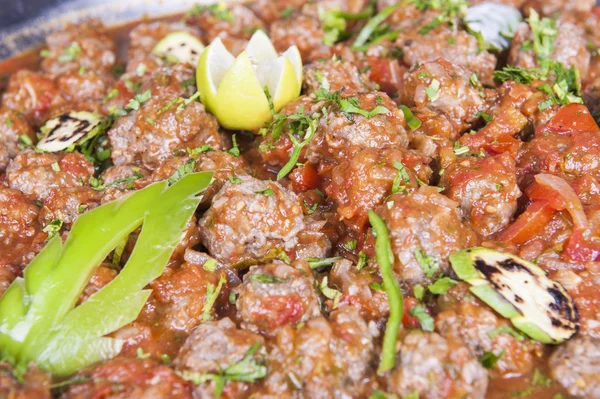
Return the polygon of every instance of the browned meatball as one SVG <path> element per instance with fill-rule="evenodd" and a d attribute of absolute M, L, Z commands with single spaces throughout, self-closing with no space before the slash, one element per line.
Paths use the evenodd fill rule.
<path fill-rule="evenodd" d="M 480 365 L 478 361 L 460 341 L 453 340 L 444 338 L 436 333 L 429 333 L 418 331 L 411 331 L 403 338 L 399 352 L 399 360 L 389 380 L 390 387 L 393 392 L 401 396 L 405 396 L 418 391 L 419 398 L 428 399 L 468 397 L 474 399 L 484 399 L 488 383 L 487 371 Z"/>
<path fill-rule="evenodd" d="M 586 46 L 586 41 L 583 30 L 573 23 L 564 21 L 558 21 L 556 28 L 556 37 L 553 43 L 553 51 L 550 59 L 563 63 L 567 67 L 575 66 L 584 78 L 587 74 L 591 56 L 589 51 Z M 508 64 L 523 68 L 534 68 L 539 67 L 536 57 L 535 51 L 529 46 L 524 46 L 525 41 L 533 41 L 533 35 L 529 24 L 524 22 L 518 25 L 514 37 L 509 54 Z"/>
<path fill-rule="evenodd" d="M 70 225 L 75 222 L 78 216 L 83 213 L 94 208 L 99 205 L 101 197 L 101 193 L 89 187 L 79 187 L 75 188 L 52 189 L 42 203 L 44 204 L 40 212 L 39 219 L 41 224 L 45 226 L 54 220 L 61 220 L 64 225 Z"/>
<path fill-rule="evenodd" d="M 352 156 L 362 149 L 367 148 L 406 147 L 408 143 L 403 112 L 398 108 L 395 102 L 385 93 L 376 91 L 367 93 L 358 93 L 355 98 L 361 109 L 371 111 L 380 105 L 388 111 L 368 118 L 357 114 L 345 115 L 335 104 L 331 107 L 326 122 L 321 123 L 317 132 L 318 135 L 323 135 L 330 155 L 338 162 L 351 159 Z M 318 145 L 318 139 L 308 145 Z"/>
<path fill-rule="evenodd" d="M 41 126 L 49 115 L 49 110 L 53 107 L 63 104 L 65 101 L 53 80 L 39 73 L 22 69 L 11 75 L 6 90 L 3 95 L 2 100 L 2 104 L 24 115 L 27 120 L 35 127 Z"/>
<path fill-rule="evenodd" d="M 523 6 L 523 10 L 528 10 L 529 8 L 533 8 L 544 16 L 552 17 L 558 13 L 561 14 L 566 14 L 575 12 L 586 13 L 591 13 L 592 9 L 596 3 L 594 0 L 563 1 L 563 0 L 527 0 Z"/>
<path fill-rule="evenodd" d="M 374 273 L 371 268 L 363 268 L 359 271 L 353 263 L 346 259 L 335 262 L 330 274 L 331 284 L 338 287 L 342 293 L 339 306 L 347 305 L 358 310 L 361 316 L 367 320 L 378 322 L 388 316 L 389 312 L 389 305 L 386 292 L 382 290 L 372 288 L 372 283 L 381 283 L 381 277 Z"/>
<path fill-rule="evenodd" d="M 414 68 L 405 76 L 404 89 L 404 100 L 405 104 L 419 108 L 425 106 L 434 111 L 441 113 L 447 117 L 457 130 L 461 132 L 469 128 L 479 119 L 476 113 L 487 110 L 486 102 L 482 97 L 482 88 L 479 82 L 474 86 L 470 78 L 473 73 L 460 66 L 451 63 L 443 59 L 421 64 Z"/>
<path fill-rule="evenodd" d="M 153 169 L 165 160 L 171 157 L 178 150 L 192 149 L 204 145 L 209 145 L 216 149 L 222 149 L 223 141 L 218 131 L 218 124 L 215 118 L 206 112 L 203 105 L 195 101 L 191 101 L 186 105 L 183 100 L 177 101 L 177 96 L 183 95 L 180 83 L 193 78 L 191 68 L 181 65 L 173 67 L 174 75 L 166 76 L 167 70 L 160 70 L 154 73 L 150 80 L 140 90 L 141 94 L 149 90 L 153 96 L 142 105 L 139 110 L 133 111 L 129 115 L 119 118 L 108 133 L 112 148 L 111 156 L 116 165 L 131 164 L 140 159 L 146 167 Z M 168 80 L 161 83 L 161 76 Z M 174 96 L 170 97 L 171 91 Z M 171 86 L 180 86 L 175 88 Z"/>
<path fill-rule="evenodd" d="M 255 0 L 249 6 L 260 19 L 267 24 L 270 24 L 276 20 L 281 19 L 287 11 L 285 10 L 298 10 L 310 0 L 280 0 L 276 2 L 269 0 Z"/>
<path fill-rule="evenodd" d="M 100 180 L 105 187 L 105 189 L 101 191 L 102 196 L 101 203 L 103 204 L 118 198 L 130 191 L 139 187 L 138 185 L 142 179 L 149 176 L 150 173 L 146 169 L 130 165 L 118 165 L 107 168 L 100 176 Z"/>
<path fill-rule="evenodd" d="M 84 156 L 78 153 L 55 154 L 51 153 L 38 153 L 30 150 L 26 150 L 17 155 L 9 164 L 6 170 L 6 175 L 10 187 L 21 191 L 32 199 L 45 200 L 54 189 L 81 188 L 87 186 L 90 179 L 94 173 L 94 167 Z"/>
<path fill-rule="evenodd" d="M 431 170 L 428 165 L 430 159 L 415 151 L 399 149 L 384 149 L 368 148 L 357 153 L 351 160 L 341 163 L 333 169 L 331 183 L 326 189 L 326 194 L 336 201 L 338 205 L 337 212 L 342 221 L 359 233 L 367 221 L 367 212 L 383 203 L 386 198 L 391 194 L 393 189 L 405 192 L 413 191 L 419 186 L 418 181 L 428 182 L 431 174 Z M 394 187 L 394 181 L 400 178 L 398 187 Z"/>
<path fill-rule="evenodd" d="M 575 397 L 588 398 L 590 399 L 600 397 L 600 340 L 595 338 L 585 337 L 580 336 L 573 339 L 562 345 L 557 348 L 549 360 L 552 378 L 567 390 L 569 394 Z"/>
<path fill-rule="evenodd" d="M 14 399 L 28 399 L 32 398 L 41 399 L 51 399 L 52 397 L 50 390 L 51 377 L 40 370 L 32 364 L 20 381 L 14 375 L 12 365 L 2 362 L 0 365 L 0 397 Z"/>
<path fill-rule="evenodd" d="M 297 269 L 282 262 L 277 262 L 262 266 L 252 267 L 244 277 L 243 283 L 238 289 L 238 296 L 236 306 L 244 328 L 257 332 L 272 334 L 277 328 L 287 324 L 294 324 L 302 322 L 320 315 L 319 300 L 313 284 L 312 276 L 306 274 L 306 270 Z"/>
<path fill-rule="evenodd" d="M 35 133 L 26 120 L 18 113 L 6 107 L 0 107 L 0 172 L 3 172 L 11 159 L 15 157 L 19 151 L 18 145 L 20 136 L 27 137 L 33 141 L 35 141 Z"/>
<path fill-rule="evenodd" d="M 500 230 L 508 225 L 517 209 L 517 200 L 522 195 L 517 185 L 515 162 L 507 153 L 499 156 L 482 158 L 470 157 L 466 158 L 462 157 L 458 158 L 455 163 L 446 168 L 439 185 L 445 189 L 444 193 L 450 198 L 458 202 L 462 211 L 469 222 L 471 227 L 475 232 L 484 236 L 490 235 Z"/>
<path fill-rule="evenodd" d="M 82 383 L 70 385 L 66 393 L 61 396 L 62 399 L 92 399 L 100 397 L 109 397 L 113 399 L 143 399 L 147 398 L 160 399 L 192 399 L 192 384 L 183 380 L 169 367 L 148 359 L 135 359 L 118 358 L 101 363 L 88 370 L 80 372 L 81 376 L 87 377 L 91 380 Z"/>
<path fill-rule="evenodd" d="M 401 280 L 411 283 L 419 283 L 427 280 L 425 269 L 430 276 L 442 273 L 447 274 L 450 269 L 448 257 L 453 252 L 472 245 L 474 241 L 473 233 L 461 223 L 458 211 L 458 204 L 438 192 L 433 186 L 420 187 L 418 191 L 406 195 L 398 194 L 392 196 L 387 203 L 377 209 L 378 214 L 384 219 L 390 231 L 390 237 L 395 260 L 394 265 L 395 272 L 399 275 Z M 422 264 L 429 263 L 428 267 Z"/>
<path fill-rule="evenodd" d="M 41 66 L 43 70 L 55 76 L 77 71 L 82 67 L 87 71 L 97 72 L 102 71 L 110 72 L 116 61 L 115 44 L 102 23 L 98 20 L 90 19 L 81 24 L 68 24 L 64 30 L 53 33 L 46 37 L 49 54 L 44 59 Z"/>
<path fill-rule="evenodd" d="M 143 57 L 148 55 L 159 41 L 170 33 L 180 31 L 186 32 L 196 36 L 200 39 L 200 36 L 198 30 L 181 22 L 175 22 L 157 21 L 155 22 L 139 24 L 130 31 L 129 36 L 128 58 L 133 59 L 139 57 Z"/>
<path fill-rule="evenodd" d="M 86 301 L 93 295 L 100 290 L 109 283 L 117 276 L 118 272 L 108 264 L 104 264 L 98 267 L 90 279 L 88 284 L 84 289 L 79 298 L 77 304 L 78 305 Z"/>
<path fill-rule="evenodd" d="M 329 47 L 322 42 L 326 32 L 321 28 L 318 20 L 309 16 L 303 15 L 294 15 L 288 19 L 278 20 L 271 25 L 269 35 L 275 48 L 280 52 L 287 50 L 291 46 L 295 44 L 298 48 L 305 64 L 322 58 L 326 59 L 331 57 L 331 51 Z"/>
<path fill-rule="evenodd" d="M 514 330 L 506 319 L 498 315 L 488 307 L 470 294 L 467 287 L 462 284 L 453 288 L 446 296 L 445 301 L 452 303 L 448 310 L 444 310 L 436 316 L 435 321 L 436 330 L 447 339 L 458 342 L 463 341 L 466 346 L 475 356 L 480 357 L 486 352 L 490 352 L 496 355 L 502 354 L 492 370 L 490 371 L 495 377 L 524 375 L 528 375 L 535 367 L 537 358 L 543 353 L 543 346 L 539 343 L 532 342 Z"/>
<path fill-rule="evenodd" d="M 214 197 L 210 208 L 199 222 L 200 231 L 202 242 L 213 256 L 227 264 L 234 264 L 245 260 L 260 259 L 264 257 L 271 251 L 276 249 L 288 251 L 292 250 L 298 243 L 297 235 L 305 227 L 302 208 L 296 195 L 292 192 L 282 187 L 279 183 L 263 181 L 249 177 L 240 177 L 241 182 L 226 182 L 220 192 Z"/>
<path fill-rule="evenodd" d="M 218 304 L 228 301 L 229 289 L 229 281 L 228 272 L 222 265 L 216 264 L 216 269 L 204 266 L 211 258 L 206 255 L 191 251 L 185 257 L 186 261 L 177 269 L 168 268 L 161 276 L 150 284 L 153 290 L 153 295 L 160 304 L 159 315 L 160 324 L 169 330 L 189 332 L 201 322 L 212 319 L 215 315 Z M 209 289 L 215 292 L 219 284 L 222 284 L 214 306 L 205 309 Z"/>
<path fill-rule="evenodd" d="M 518 174 L 521 178 L 545 172 L 561 175 L 566 177 L 590 175 L 600 180 L 600 134 L 596 132 L 581 132 L 558 134 L 546 132 L 525 145 L 519 153 L 517 161 Z"/>
<path fill-rule="evenodd" d="M 274 397 L 302 397 L 319 399 L 366 396 L 367 385 L 364 380 L 370 376 L 371 362 L 374 356 L 373 340 L 366 323 L 352 307 L 343 307 L 331 314 L 329 321 L 322 317 L 311 319 L 301 326 L 290 326 L 280 329 L 268 358 L 268 365 L 271 372 L 265 382 L 264 391 Z"/>
<path fill-rule="evenodd" d="M 42 247 L 46 235 L 41 232 L 41 228 L 37 220 L 39 211 L 39 207 L 35 205 L 20 192 L 16 190 L 8 188 L 0 188 L 0 264 L 5 265 L 17 265 L 19 266 L 28 264 Z"/>
<path fill-rule="evenodd" d="M 432 62 L 440 58 L 446 59 L 454 64 L 465 68 L 467 74 L 477 73 L 481 81 L 487 84 L 493 84 L 493 73 L 497 61 L 495 56 L 489 52 L 480 50 L 477 39 L 465 31 L 458 31 L 445 27 L 424 35 L 414 31 L 399 35 L 395 45 L 402 50 L 402 59 L 407 66 L 411 67 L 417 63 Z"/>
<path fill-rule="evenodd" d="M 355 64 L 347 61 L 329 59 L 315 62 L 304 67 L 304 93 L 307 95 L 313 93 L 322 87 L 328 87 L 332 91 L 342 91 L 349 94 L 368 90 L 372 85 L 364 75 L 360 73 Z"/>
<path fill-rule="evenodd" d="M 114 83 L 114 78 L 108 73 L 102 74 L 92 71 L 86 71 L 82 73 L 79 72 L 66 74 L 61 76 L 57 79 L 57 85 L 63 95 L 67 100 L 76 102 L 88 100 L 101 101 L 110 90 Z"/>
<path fill-rule="evenodd" d="M 254 31 L 264 28 L 262 21 L 247 7 L 239 4 L 232 4 L 225 7 L 217 16 L 210 8 L 206 8 L 199 13 L 187 18 L 186 22 L 190 25 L 197 26 L 201 32 L 203 42 L 207 45 L 217 38 L 221 38 L 227 49 L 236 55 L 245 49 L 248 40 Z"/>
<path fill-rule="evenodd" d="M 259 347 L 253 354 L 253 359 L 258 363 L 262 363 L 265 354 L 263 337 L 247 330 L 239 329 L 228 317 L 218 321 L 203 323 L 193 330 L 185 342 L 174 362 L 175 367 L 180 371 L 190 371 L 196 373 L 206 374 L 210 373 L 216 374 L 243 360 L 252 347 Z M 228 382 L 224 390 L 224 397 L 237 397 L 234 393 L 246 391 L 244 382 Z M 214 384 L 205 384 L 196 387 L 196 393 L 201 397 L 210 396 L 214 390 Z"/>

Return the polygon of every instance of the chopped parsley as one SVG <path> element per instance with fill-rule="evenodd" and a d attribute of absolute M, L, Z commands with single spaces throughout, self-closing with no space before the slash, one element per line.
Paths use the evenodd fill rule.
<path fill-rule="evenodd" d="M 369 259 L 367 255 L 362 251 L 360 251 L 358 255 L 358 261 L 356 265 L 356 269 L 359 270 L 360 270 L 365 267 L 368 263 Z"/>
<path fill-rule="evenodd" d="M 412 112 L 408 107 L 404 105 L 400 105 L 400 107 L 399 107 L 402 111 L 404 115 L 404 117 L 408 126 L 411 130 L 415 130 L 419 128 L 422 124 L 420 120 L 414 116 Z"/>
<path fill-rule="evenodd" d="M 242 183 L 242 179 L 236 176 L 232 175 L 231 174 L 228 178 L 229 181 L 233 184 L 238 185 Z"/>
<path fill-rule="evenodd" d="M 438 261 L 432 257 L 427 255 L 425 251 L 419 248 L 417 248 L 414 253 L 415 258 L 426 276 L 426 277 L 431 278 L 434 276 L 439 269 Z"/>
<path fill-rule="evenodd" d="M 497 355 L 490 351 L 485 351 L 478 359 L 481 365 L 487 369 L 493 369 L 496 365 L 497 363 L 504 354 L 506 352 L 503 350 Z"/>
<path fill-rule="evenodd" d="M 196 385 L 200 385 L 210 381 L 214 381 L 214 397 L 220 398 L 226 383 L 230 381 L 238 381 L 252 383 L 267 376 L 267 368 L 262 360 L 257 360 L 255 357 L 256 352 L 262 347 L 258 343 L 251 346 L 242 360 L 229 366 L 229 367 L 217 374 L 208 373 L 204 374 L 195 371 L 185 370 L 176 372 L 183 380 L 190 381 Z"/>
<path fill-rule="evenodd" d="M 266 189 L 255 191 L 255 194 L 259 194 L 267 196 L 271 196 L 274 195 L 274 192 L 272 188 L 266 188 Z"/>
<path fill-rule="evenodd" d="M 233 22 L 235 18 L 233 12 L 227 8 L 227 6 L 223 1 L 218 3 L 209 5 L 203 5 L 197 4 L 191 9 L 187 12 L 186 16 L 195 16 L 200 14 L 204 12 L 207 12 L 213 15 L 218 19 L 222 21 L 229 22 Z"/>
<path fill-rule="evenodd" d="M 441 12 L 430 22 L 421 28 L 418 32 L 419 34 L 424 35 L 428 33 L 437 27 L 447 22 L 453 29 L 457 29 L 457 19 L 464 17 L 466 13 L 469 3 L 464 0 L 411 0 L 410 2 L 420 11 L 433 10 L 437 10 Z"/>
<path fill-rule="evenodd" d="M 202 146 L 194 148 L 195 149 L 187 149 L 187 153 L 190 155 L 196 155 L 201 154 L 212 151 L 214 150 L 212 146 L 208 145 L 202 145 Z"/>
<path fill-rule="evenodd" d="M 144 76 L 147 70 L 147 66 L 143 63 L 139 63 L 136 69 L 136 74 L 139 78 L 140 77 Z"/>
<path fill-rule="evenodd" d="M 420 324 L 423 331 L 430 332 L 434 331 L 434 321 L 432 317 L 426 312 L 425 308 L 421 305 L 416 305 L 409 310 L 410 315 L 417 318 Z"/>
<path fill-rule="evenodd" d="M 403 5 L 403 3 L 399 3 L 390 6 L 384 9 L 369 20 L 361 30 L 352 45 L 352 49 L 360 51 L 366 51 L 371 45 L 379 43 L 386 39 L 395 40 L 398 34 L 398 31 L 389 30 L 389 25 L 385 22 L 387 18 Z"/>
<path fill-rule="evenodd" d="M 421 285 L 415 285 L 413 289 L 413 294 L 416 299 L 420 301 L 422 301 L 425 295 L 426 291 L 425 287 L 424 287 Z"/>
<path fill-rule="evenodd" d="M 222 275 L 220 278 L 218 283 L 216 287 L 210 283 L 207 286 L 207 288 L 204 305 L 202 311 L 202 322 L 211 320 L 212 316 L 211 315 L 211 311 L 215 304 L 219 294 L 220 294 L 223 285 L 226 281 L 226 278 Z"/>
<path fill-rule="evenodd" d="M 218 264 L 216 260 L 214 259 L 208 259 L 203 265 L 203 269 L 210 272 L 214 272 L 216 269 Z"/>
<path fill-rule="evenodd" d="M 548 73 L 551 65 L 551 57 L 554 50 L 554 43 L 558 33 L 556 25 L 556 21 L 550 18 L 539 18 L 539 14 L 532 8 L 530 11 L 530 16 L 527 20 L 532 32 L 533 38 L 533 47 L 536 57 L 544 75 Z"/>
<path fill-rule="evenodd" d="M 397 169 L 397 173 L 392 184 L 392 188 L 391 190 L 392 194 L 401 193 L 405 194 L 408 192 L 406 186 L 411 183 L 410 177 L 405 167 L 401 162 L 395 161 L 394 164 L 394 168 Z"/>
<path fill-rule="evenodd" d="M 474 118 L 482 118 L 484 121 L 489 123 L 490 122 L 494 119 L 494 116 L 488 114 L 482 111 L 479 111 L 474 114 Z"/>
<path fill-rule="evenodd" d="M 146 122 L 153 126 L 155 126 L 156 123 L 154 119 L 149 116 L 145 116 L 144 118 Z"/>
<path fill-rule="evenodd" d="M 11 127 L 12 129 L 12 121 L 10 117 L 7 117 L 5 121 L 6 126 L 10 129 Z"/>
<path fill-rule="evenodd" d="M 287 6 L 281 13 L 280 15 L 282 19 L 286 19 L 290 17 L 293 13 L 294 11 L 294 7 L 290 6 Z"/>
<path fill-rule="evenodd" d="M 235 157 L 239 157 L 240 155 L 240 150 L 237 143 L 236 135 L 234 134 L 232 137 L 232 141 L 233 147 L 225 152 Z"/>
<path fill-rule="evenodd" d="M 315 94 L 315 100 L 320 101 L 326 101 L 336 105 L 349 121 L 353 121 L 353 114 L 358 114 L 368 119 L 369 119 L 381 114 L 386 114 L 390 113 L 390 110 L 381 105 L 381 96 L 377 97 L 376 101 L 376 105 L 372 110 L 368 111 L 360 108 L 360 101 L 358 97 L 354 96 L 346 97 L 342 97 L 340 92 L 338 91 L 332 93 L 322 86 Z"/>
<path fill-rule="evenodd" d="M 322 28 L 325 32 L 323 43 L 328 45 L 332 45 L 342 40 L 344 40 L 350 37 L 350 33 L 346 31 L 348 21 L 356 21 L 370 18 L 373 14 L 374 9 L 370 5 L 360 12 L 355 14 L 342 11 L 338 9 L 330 10 L 324 10 L 319 7 L 318 14 Z"/>
<path fill-rule="evenodd" d="M 303 200 L 303 204 L 307 215 L 312 215 L 317 209 L 319 204 L 317 203 L 315 203 L 311 206 L 308 204 L 306 200 Z"/>
<path fill-rule="evenodd" d="M 178 98 L 178 102 L 181 102 L 176 111 L 178 113 L 182 111 L 191 103 L 197 100 L 200 96 L 200 92 L 197 92 L 188 98 L 182 101 Z"/>
<path fill-rule="evenodd" d="M 333 301 L 333 309 L 337 308 L 342 295 L 341 292 L 328 286 L 328 276 L 324 276 L 319 286 L 319 288 L 322 294 L 327 298 Z"/>
<path fill-rule="evenodd" d="M 48 241 L 52 238 L 60 231 L 63 226 L 63 221 L 60 219 L 54 219 L 47 225 L 41 230 L 46 233 L 47 233 L 48 237 L 47 236 L 47 241 Z"/>
<path fill-rule="evenodd" d="M 427 289 L 432 293 L 436 295 L 442 295 L 447 293 L 449 289 L 453 287 L 459 283 L 455 280 L 449 277 L 443 277 L 438 279 L 432 284 L 428 285 Z"/>
<path fill-rule="evenodd" d="M 133 110 L 139 110 L 142 104 L 149 100 L 151 97 L 151 92 L 150 90 L 146 90 L 145 92 L 138 94 L 135 95 L 133 99 L 131 99 L 125 107 L 126 109 Z"/>
<path fill-rule="evenodd" d="M 487 334 L 490 339 L 494 339 L 495 338 L 499 335 L 505 333 L 510 335 L 513 336 L 516 340 L 521 342 L 525 340 L 525 338 L 523 334 L 514 329 L 508 325 L 504 325 L 488 332 Z"/>
<path fill-rule="evenodd" d="M 60 172 L 61 170 L 59 165 L 58 162 L 55 162 L 51 164 L 51 166 L 52 170 L 56 172 Z"/>
<path fill-rule="evenodd" d="M 259 274 L 252 274 L 250 277 L 251 281 L 268 284 L 284 283 L 289 281 L 291 279 L 289 278 L 283 279 L 272 275 L 257 273 Z"/>
<path fill-rule="evenodd" d="M 65 49 L 63 53 L 57 57 L 57 61 L 61 63 L 63 63 L 73 61 L 81 54 L 81 48 L 77 42 L 71 42 Z"/>
<path fill-rule="evenodd" d="M 309 265 L 311 269 L 316 269 L 321 267 L 332 266 L 336 261 L 344 259 L 342 257 L 336 256 L 338 257 L 322 258 L 317 258 L 313 257 L 304 259 Z"/>
<path fill-rule="evenodd" d="M 455 142 L 454 145 L 454 154 L 458 156 L 467 154 L 471 151 L 470 150 L 469 146 L 465 145 L 460 145 L 460 143 L 459 142 Z"/>
<path fill-rule="evenodd" d="M 346 250 L 351 251 L 355 250 L 357 245 L 357 240 L 353 239 L 352 239 L 345 242 L 344 242 L 343 246 Z"/>

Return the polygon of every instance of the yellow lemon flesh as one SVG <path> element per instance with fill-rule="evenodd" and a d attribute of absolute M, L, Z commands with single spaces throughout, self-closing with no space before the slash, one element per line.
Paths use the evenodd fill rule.
<path fill-rule="evenodd" d="M 302 61 L 298 50 L 294 45 L 279 57 L 265 33 L 258 30 L 250 40 L 246 50 L 235 59 L 226 49 L 220 39 L 216 39 L 203 53 L 198 63 L 196 78 L 201 101 L 217 118 L 221 125 L 229 129 L 256 130 L 264 126 L 272 117 L 265 89 L 269 90 L 276 112 L 299 96 L 302 83 Z"/>

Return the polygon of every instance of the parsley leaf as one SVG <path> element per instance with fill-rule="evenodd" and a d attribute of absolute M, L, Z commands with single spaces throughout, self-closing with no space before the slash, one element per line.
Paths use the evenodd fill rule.
<path fill-rule="evenodd" d="M 434 283 L 427 286 L 428 290 L 432 293 L 438 295 L 442 295 L 448 292 L 448 290 L 458 284 L 458 281 L 454 280 L 449 277 L 442 277 L 434 282 Z"/>
<path fill-rule="evenodd" d="M 426 94 L 430 101 L 436 101 L 439 97 L 440 82 L 436 79 L 433 79 L 430 84 L 425 90 Z"/>
<path fill-rule="evenodd" d="M 211 314 L 211 310 L 214 306 L 219 295 L 223 285 L 226 281 L 226 278 L 222 275 L 220 278 L 218 283 L 216 287 L 210 283 L 207 285 L 207 289 L 205 298 L 205 302 L 202 311 L 202 321 L 208 321 L 212 318 Z"/>
<path fill-rule="evenodd" d="M 266 189 L 255 191 L 256 194 L 261 194 L 266 196 L 270 196 L 274 195 L 274 192 L 272 188 L 266 188 Z"/>
<path fill-rule="evenodd" d="M 439 268 L 438 262 L 432 257 L 427 255 L 425 251 L 419 248 L 417 248 L 414 253 L 416 259 L 421 268 L 426 276 L 426 277 L 431 278 L 435 275 Z"/>
<path fill-rule="evenodd" d="M 140 94 L 136 94 L 133 99 L 131 99 L 125 107 L 126 109 L 133 110 L 139 110 L 142 104 L 149 100 L 151 97 L 151 92 L 150 90 L 146 90 L 146 91 Z"/>
<path fill-rule="evenodd" d="M 77 42 L 72 42 L 65 48 L 64 53 L 57 57 L 57 62 L 62 63 L 69 62 L 75 60 L 81 53 L 81 48 Z"/>
<path fill-rule="evenodd" d="M 432 317 L 426 312 L 425 308 L 421 305 L 416 305 L 409 310 L 410 315 L 417 318 L 420 324 L 423 331 L 430 332 L 434 331 L 434 321 Z"/>
<path fill-rule="evenodd" d="M 223 1 L 218 3 L 209 5 L 203 5 L 197 4 L 185 14 L 188 16 L 195 16 L 200 14 L 204 12 L 207 12 L 213 15 L 218 19 L 222 21 L 229 22 L 233 22 L 235 18 L 233 12 L 227 8 L 227 6 Z"/>
<path fill-rule="evenodd" d="M 178 181 L 184 176 L 188 174 L 193 173 L 195 169 L 195 165 L 196 161 L 192 158 L 191 158 L 177 168 L 176 172 L 168 178 L 168 184 L 171 185 Z"/>
<path fill-rule="evenodd" d="M 503 350 L 497 355 L 490 351 L 485 351 L 478 359 L 480 363 L 484 367 L 488 369 L 491 369 L 495 367 L 500 358 L 504 355 L 505 351 Z"/>
<path fill-rule="evenodd" d="M 250 277 L 251 281 L 255 281 L 261 283 L 271 284 L 288 282 L 290 279 L 288 278 L 284 279 L 274 276 L 271 275 L 258 273 L 259 274 L 252 274 Z"/>
<path fill-rule="evenodd" d="M 47 241 L 48 241 L 56 235 L 61 229 L 63 225 L 63 221 L 60 219 L 54 219 L 47 225 L 42 229 L 42 231 L 48 234 Z"/>
<path fill-rule="evenodd" d="M 408 126 L 411 130 L 415 130 L 419 128 L 422 124 L 420 120 L 414 116 L 412 112 L 408 107 L 404 105 L 400 105 L 400 107 L 399 107 L 402 111 L 404 115 L 404 117 Z"/>
<path fill-rule="evenodd" d="M 336 261 L 344 259 L 342 257 L 336 256 L 338 257 L 322 258 L 318 258 L 314 257 L 306 258 L 304 260 L 309 263 L 310 268 L 312 269 L 316 269 L 322 267 L 328 266 L 332 266 Z"/>

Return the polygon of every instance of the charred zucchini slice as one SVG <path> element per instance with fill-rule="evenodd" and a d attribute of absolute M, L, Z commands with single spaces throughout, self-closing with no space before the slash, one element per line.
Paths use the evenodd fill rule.
<path fill-rule="evenodd" d="M 178 62 L 187 63 L 195 67 L 205 47 L 201 41 L 188 32 L 179 31 L 177 32 L 172 32 L 159 41 L 155 46 L 152 51 L 153 54 L 169 59 L 173 59 Z"/>
<path fill-rule="evenodd" d="M 76 112 L 73 111 L 58 115 L 46 121 L 41 128 L 39 133 L 40 139 L 37 144 L 37 148 L 42 151 L 47 152 L 72 151 L 76 146 L 84 143 L 90 139 L 100 134 L 105 130 L 106 124 L 103 117 L 95 113 L 84 111 Z"/>
<path fill-rule="evenodd" d="M 510 319 L 514 326 L 533 339 L 548 344 L 558 344 L 570 338 L 579 330 L 579 316 L 575 305 L 566 291 L 559 283 L 548 278 L 546 272 L 534 264 L 513 255 L 484 248 L 470 248 L 453 253 L 450 257 L 450 261 L 457 276 L 471 285 L 470 291 L 503 316 Z"/>

